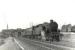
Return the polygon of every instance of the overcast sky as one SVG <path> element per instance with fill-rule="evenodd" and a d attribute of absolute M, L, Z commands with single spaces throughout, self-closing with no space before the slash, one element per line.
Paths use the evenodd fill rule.
<path fill-rule="evenodd" d="M 33 25 L 34 25 L 45 22 L 49 22 L 50 19 L 53 19 L 58 22 L 59 26 L 59 29 L 63 24 L 67 24 L 72 23 L 70 24 L 75 25 L 75 17 L 74 19 L 75 15 L 75 0 L 0 0 L 0 30 L 5 29 L 6 29 L 6 25 L 8 24 L 10 29 L 13 28 L 26 28 L 31 26 L 31 23 L 33 23 Z"/>

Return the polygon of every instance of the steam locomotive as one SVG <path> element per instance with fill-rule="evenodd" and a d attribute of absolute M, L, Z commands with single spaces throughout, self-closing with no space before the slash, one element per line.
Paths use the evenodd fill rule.
<path fill-rule="evenodd" d="M 42 26 L 40 25 L 36 26 L 31 27 L 33 28 L 26 29 L 26 33 L 24 34 L 26 35 L 22 36 L 30 39 L 38 39 L 42 40 L 41 36 L 42 38 L 41 34 Z M 43 31 L 45 32 L 44 36 L 45 34 L 45 40 L 47 41 L 51 40 L 52 41 L 60 41 L 61 36 L 62 38 L 62 33 L 61 35 L 59 29 L 57 32 L 53 32 Z M 50 27 L 47 25 L 45 25 L 45 29 L 48 30 L 50 30 L 48 28 Z"/>

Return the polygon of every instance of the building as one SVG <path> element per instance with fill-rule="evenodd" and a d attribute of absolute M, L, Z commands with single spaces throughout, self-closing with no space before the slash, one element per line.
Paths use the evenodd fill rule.
<path fill-rule="evenodd" d="M 12 36 L 17 37 L 21 36 L 25 34 L 25 29 L 4 29 L 6 30 L 2 30 L 2 33 L 8 36 Z"/>
<path fill-rule="evenodd" d="M 72 27 L 71 24 L 67 24 L 69 25 L 63 25 L 61 29 L 61 32 L 71 32 Z"/>
<path fill-rule="evenodd" d="M 73 33 L 74 31 L 75 33 L 75 25 L 71 27 L 73 28 L 71 29 Z"/>

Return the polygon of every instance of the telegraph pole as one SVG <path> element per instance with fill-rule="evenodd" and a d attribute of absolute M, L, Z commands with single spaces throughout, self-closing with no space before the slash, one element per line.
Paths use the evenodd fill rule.
<path fill-rule="evenodd" d="M 33 22 L 31 22 L 30 25 L 32 30 L 31 35 L 32 33 L 32 40 L 33 38 L 33 33 L 34 29 L 33 26 Z"/>
<path fill-rule="evenodd" d="M 32 27 L 32 40 L 33 38 L 33 22 L 32 25 L 31 29 Z"/>
<path fill-rule="evenodd" d="M 7 25 L 7 31 L 8 29 L 8 23 Z"/>

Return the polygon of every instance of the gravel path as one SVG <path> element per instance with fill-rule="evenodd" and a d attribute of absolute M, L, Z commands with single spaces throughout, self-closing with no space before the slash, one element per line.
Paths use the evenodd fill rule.
<path fill-rule="evenodd" d="M 0 50 L 21 50 L 21 49 L 14 41 L 12 37 L 10 37 L 5 40 L 6 43 L 4 45 L 0 46 Z"/>

